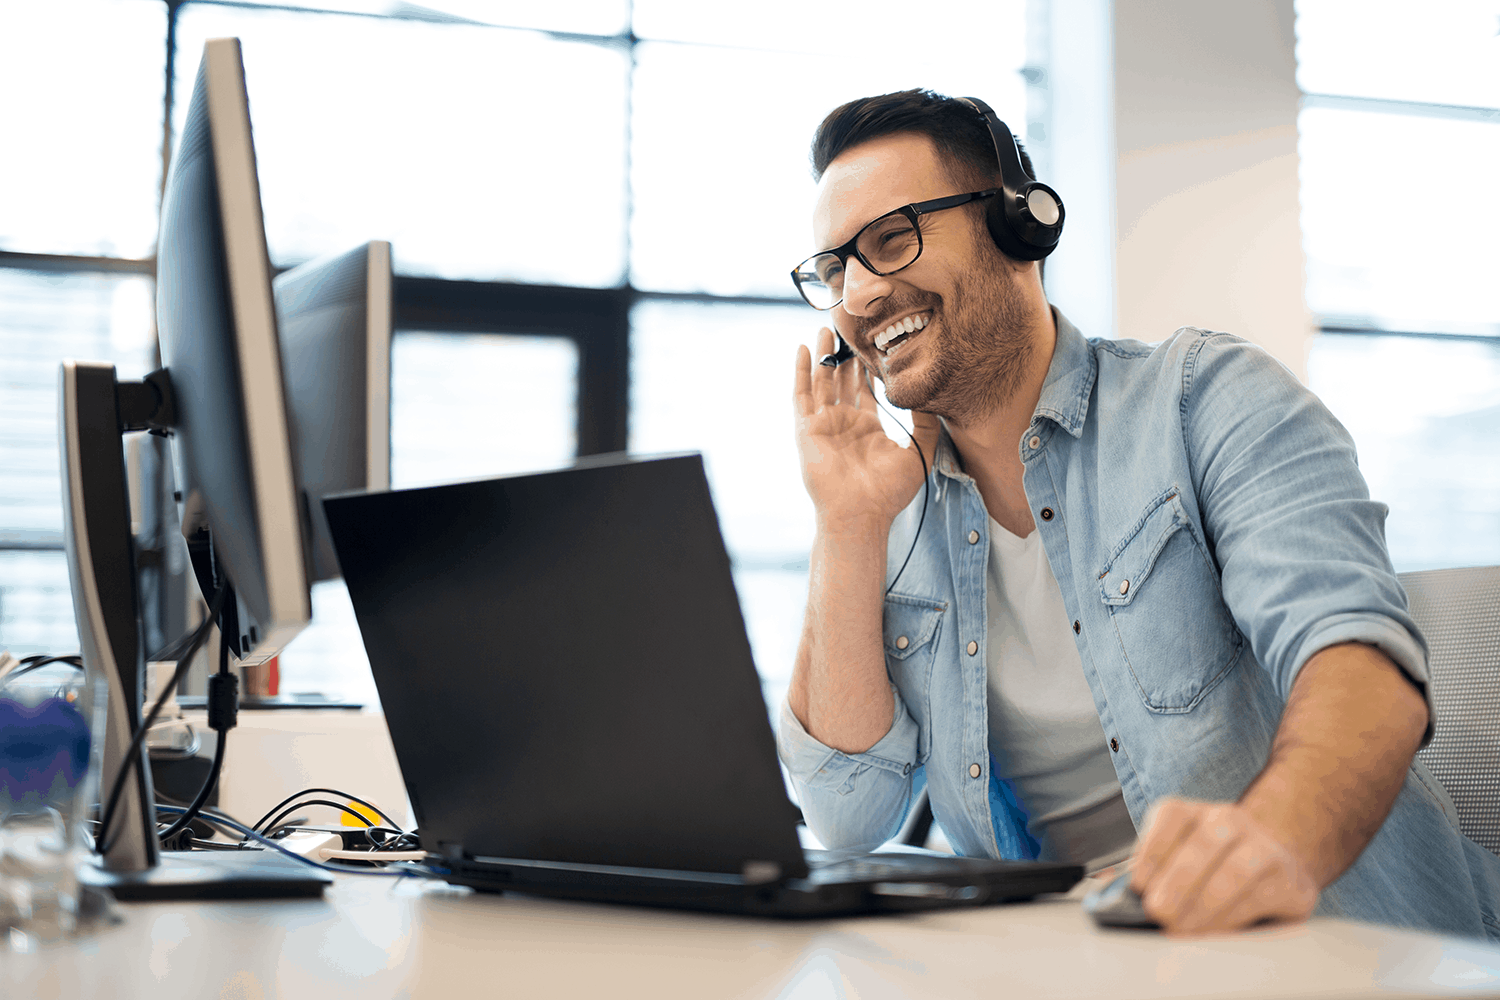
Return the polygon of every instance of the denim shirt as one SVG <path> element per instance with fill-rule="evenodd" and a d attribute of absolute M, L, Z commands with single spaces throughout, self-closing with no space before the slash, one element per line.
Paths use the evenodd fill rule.
<path fill-rule="evenodd" d="M 1063 599 L 1127 807 L 1138 829 L 1151 803 L 1167 795 L 1210 801 L 1235 801 L 1265 765 L 1285 701 L 1302 664 L 1326 646 L 1355 640 L 1381 648 L 1429 698 L 1425 649 L 1386 551 L 1384 505 L 1370 500 L 1350 436 L 1314 395 L 1260 348 L 1227 334 L 1184 328 L 1163 344 L 1085 338 L 1058 313 L 1056 346 L 1031 424 L 1018 443 L 1026 496 Z M 927 484 L 890 529 L 887 573 L 893 578 L 912 544 L 925 501 L 927 514 L 908 563 L 884 603 L 884 647 L 896 705 L 889 732 L 865 753 L 843 754 L 815 740 L 783 706 L 778 745 L 811 829 L 829 847 L 873 849 L 896 834 L 917 791 L 927 786 L 935 816 L 954 848 L 964 856 L 1034 857 L 1023 805 L 988 753 L 985 589 L 989 525 L 981 496 L 944 433 Z M 1318 913 L 1499 939 L 1500 860 L 1460 835 L 1451 801 L 1421 763 L 1414 764 L 1388 820 L 1355 864 L 1321 895 Z"/>

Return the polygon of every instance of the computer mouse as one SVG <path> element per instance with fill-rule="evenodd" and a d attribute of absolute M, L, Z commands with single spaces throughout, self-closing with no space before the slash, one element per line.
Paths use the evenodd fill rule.
<path fill-rule="evenodd" d="M 1102 888 L 1091 893 L 1083 899 L 1083 907 L 1099 925 L 1113 927 L 1158 928 L 1158 924 L 1145 913 L 1140 896 L 1130 885 L 1130 873 L 1126 872 L 1117 876 Z"/>

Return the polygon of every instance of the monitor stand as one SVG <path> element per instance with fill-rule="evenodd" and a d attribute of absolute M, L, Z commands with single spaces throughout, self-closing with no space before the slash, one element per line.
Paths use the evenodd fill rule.
<path fill-rule="evenodd" d="M 170 383 L 162 369 L 141 382 L 117 382 L 113 364 L 64 361 L 60 372 L 60 438 L 64 494 L 64 533 L 69 576 L 85 670 L 108 681 L 107 722 L 104 737 L 101 796 L 106 796 L 127 760 L 132 735 L 141 722 L 145 679 L 134 546 L 131 534 L 122 437 L 128 431 L 170 432 L 173 416 Z M 82 868 L 79 878 L 91 885 L 109 887 L 121 901 L 181 899 L 297 897 L 320 894 L 330 876 L 272 851 L 162 853 L 156 835 L 157 823 L 146 747 L 140 746 L 116 809 L 107 854 Z"/>
<path fill-rule="evenodd" d="M 79 872 L 79 880 L 94 887 L 108 889 L 118 902 L 142 902 L 195 899 L 254 899 L 317 898 L 333 880 L 331 875 L 271 850 L 246 850 L 160 852 L 156 866 L 137 872 L 112 872 L 93 864 L 85 865 Z"/>

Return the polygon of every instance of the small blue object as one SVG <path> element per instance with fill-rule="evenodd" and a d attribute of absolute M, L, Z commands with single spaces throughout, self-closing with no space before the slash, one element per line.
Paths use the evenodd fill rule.
<path fill-rule="evenodd" d="M 23 808 L 54 805 L 68 796 L 85 778 L 89 761 L 90 731 L 86 720 L 75 704 L 62 697 L 51 697 L 32 707 L 10 698 L 0 697 L 0 812 L 19 804 Z"/>

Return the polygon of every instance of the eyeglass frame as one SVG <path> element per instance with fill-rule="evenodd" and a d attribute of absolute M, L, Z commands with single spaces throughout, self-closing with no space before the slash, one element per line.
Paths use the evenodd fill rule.
<path fill-rule="evenodd" d="M 800 295 L 809 306 L 819 311 L 831 311 L 844 301 L 843 294 L 828 307 L 818 307 L 808 297 L 798 276 L 808 263 L 819 257 L 830 254 L 835 255 L 841 266 L 847 271 L 847 260 L 852 255 L 872 274 L 882 277 L 897 273 L 915 263 L 920 257 L 925 246 L 920 225 L 921 216 L 991 197 L 1001 193 L 1001 189 L 994 188 L 943 197 L 906 205 L 882 214 L 860 228 L 851 240 L 838 247 L 820 251 L 810 255 L 791 270 L 791 277 Z M 878 270 L 856 246 L 865 231 L 893 215 L 902 215 L 907 218 L 916 234 L 918 249 L 911 261 L 888 271 Z"/>

